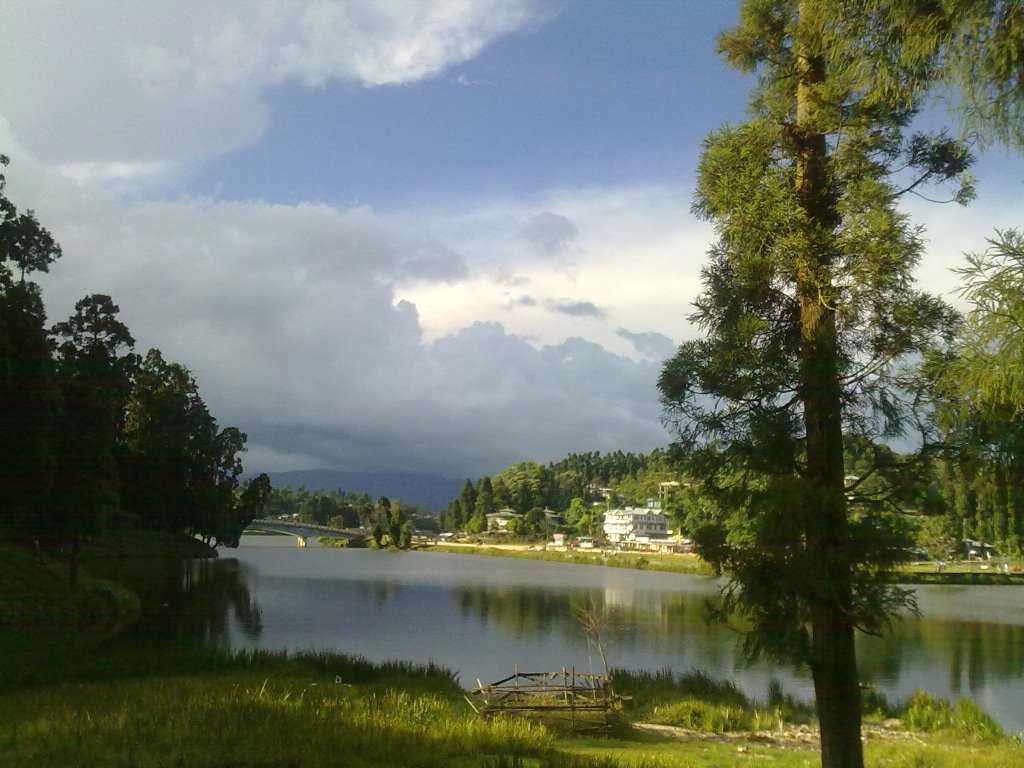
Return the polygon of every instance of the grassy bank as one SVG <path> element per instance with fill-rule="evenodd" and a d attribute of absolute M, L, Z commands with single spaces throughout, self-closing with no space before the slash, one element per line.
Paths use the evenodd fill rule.
<path fill-rule="evenodd" d="M 609 553 L 574 550 L 565 551 L 503 547 L 480 545 L 437 544 L 420 547 L 425 551 L 494 556 L 589 565 L 593 565 L 698 575 L 712 575 L 712 569 L 696 555 L 617 552 Z M 1015 585 L 1024 586 L 1024 573 L 1004 573 L 971 571 L 952 568 L 939 573 L 922 566 L 909 566 L 893 574 L 893 582 L 906 585 Z"/>
<path fill-rule="evenodd" d="M 57 553 L 37 552 L 22 545 L 0 544 L 0 626 L 28 626 L 40 628 L 72 628 L 104 632 L 137 616 L 140 608 L 138 596 L 122 582 L 124 574 L 151 569 L 154 561 L 217 557 L 215 549 L 186 535 L 128 529 L 93 538 L 84 545 L 80 557 L 79 582 L 76 589 L 71 589 L 68 560 Z"/>
<path fill-rule="evenodd" d="M 727 722 L 709 718 L 686 729 L 671 725 L 621 728 L 614 738 L 582 738 L 531 721 L 511 718 L 479 719 L 466 705 L 453 675 L 442 668 L 397 663 L 377 664 L 337 654 L 233 653 L 183 650 L 157 657 L 122 655 L 114 659 L 69 661 L 50 680 L 0 680 L 0 747 L 9 766 L 121 765 L 142 766 L 384 766 L 513 768 L 613 768 L 620 766 L 749 766 L 752 761 L 787 768 L 818 765 L 813 737 L 802 742 L 783 739 L 788 719 L 808 719 L 807 709 L 782 700 L 757 706 L 744 698 L 735 687 L 700 676 L 617 674 L 617 685 L 634 695 L 628 718 L 671 720 L 696 702 L 710 711 L 728 706 L 743 714 L 760 708 L 785 722 L 764 722 L 767 735 L 753 732 L 737 713 Z M 963 730 L 956 707 L 949 716 L 923 699 L 916 704 L 921 729 L 868 735 L 868 763 L 889 768 L 954 767 L 1004 768 L 1024 761 L 1022 746 L 993 730 Z"/>
<path fill-rule="evenodd" d="M 897 583 L 912 585 L 919 584 L 972 585 L 1015 585 L 1024 586 L 1024 573 L 1020 572 L 1001 573 L 993 570 L 981 571 L 969 565 L 955 564 L 944 568 L 942 572 L 937 572 L 934 565 L 929 564 L 907 566 L 896 574 L 895 579 Z"/>
<path fill-rule="evenodd" d="M 650 553 L 637 553 L 619 552 L 605 554 L 601 552 L 546 550 L 509 549 L 485 546 L 441 545 L 423 546 L 423 551 L 441 552 L 505 557 L 566 563 L 701 575 L 711 575 L 711 569 L 695 555 L 674 555 Z"/>
<path fill-rule="evenodd" d="M 131 528 L 126 527 L 92 538 L 83 550 L 83 563 L 94 566 L 107 560 L 136 560 L 206 558 L 214 558 L 218 556 L 215 548 L 185 534 Z"/>
<path fill-rule="evenodd" d="M 139 611 L 138 598 L 132 591 L 114 581 L 96 577 L 84 569 L 80 572 L 77 590 L 71 588 L 67 565 L 60 560 L 12 545 L 0 545 L 0 628 L 12 626 L 46 628 L 72 627 L 79 628 L 108 628 L 133 618 Z"/>

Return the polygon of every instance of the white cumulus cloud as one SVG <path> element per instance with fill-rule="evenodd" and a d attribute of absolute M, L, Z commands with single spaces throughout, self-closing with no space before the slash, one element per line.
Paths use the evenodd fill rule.
<path fill-rule="evenodd" d="M 104 0 L 7 0 L 0 24 L 0 111 L 33 154 L 46 164 L 61 165 L 77 180 L 167 171 L 167 163 L 206 158 L 255 141 L 265 130 L 271 117 L 263 94 L 268 87 L 293 80 L 314 87 L 334 80 L 367 87 L 404 84 L 432 77 L 471 58 L 496 39 L 544 19 L 547 13 L 538 0 L 163 0 L 117 3 Z"/>

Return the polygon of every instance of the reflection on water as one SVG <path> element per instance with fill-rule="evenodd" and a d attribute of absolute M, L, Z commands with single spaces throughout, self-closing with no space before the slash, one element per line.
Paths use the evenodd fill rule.
<path fill-rule="evenodd" d="M 272 649 L 331 648 L 379 660 L 393 658 L 438 662 L 459 671 L 464 681 L 502 678 L 515 666 L 540 670 L 575 665 L 577 669 L 599 671 L 600 661 L 590 649 L 573 614 L 591 605 L 612 617 L 605 641 L 612 665 L 639 669 L 700 668 L 716 676 L 735 678 L 748 693 L 763 697 L 770 680 L 776 679 L 796 695 L 808 697 L 812 689 L 807 673 L 763 663 L 742 664 L 737 655 L 737 635 L 730 629 L 705 623 L 705 603 L 716 596 L 716 584 L 698 577 L 498 558 L 419 553 L 388 554 L 363 550 L 301 549 L 266 540 L 223 553 L 220 560 L 189 563 L 147 584 L 147 604 L 156 606 L 124 641 L 154 643 L 198 643 Z M 883 637 L 860 637 L 859 654 L 863 676 L 890 697 L 905 697 L 918 687 L 949 698 L 968 694 L 1014 731 L 1024 728 L 1024 591 L 1013 587 L 930 587 L 919 590 L 924 618 L 906 617 Z"/>
<path fill-rule="evenodd" d="M 117 641 L 137 644 L 231 646 L 233 637 L 240 636 L 255 640 L 262 632 L 262 616 L 258 604 L 248 589 L 251 567 L 236 559 L 161 561 L 146 563 L 144 576 L 137 568 L 119 575 L 139 593 L 144 611 L 137 623 L 118 637 Z"/>
<path fill-rule="evenodd" d="M 931 618 L 926 615 L 920 619 L 902 621 L 894 632 L 882 637 L 861 638 L 860 649 L 861 668 L 872 678 L 891 684 L 914 680 L 914 686 L 936 691 L 949 696 L 969 695 L 980 699 L 990 688 L 1013 680 L 1019 695 L 1024 696 L 1024 686 L 1019 685 L 1024 673 L 1024 625 Z M 1017 600 L 1017 592 L 1007 592 L 1007 598 Z M 1014 586 L 997 589 L 1015 590 Z"/>

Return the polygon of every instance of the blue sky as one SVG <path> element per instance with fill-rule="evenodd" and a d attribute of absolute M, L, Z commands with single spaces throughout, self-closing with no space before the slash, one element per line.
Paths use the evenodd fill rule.
<path fill-rule="evenodd" d="M 327 467 L 480 475 L 519 459 L 551 460 L 571 450 L 648 450 L 667 442 L 655 386 L 661 363 L 679 341 L 698 333 L 687 320 L 712 232 L 689 211 L 703 136 L 724 122 L 743 120 L 750 80 L 726 68 L 714 53 L 716 35 L 736 17 L 734 2 L 531 0 L 160 0 L 118 5 L 104 0 L 12 0 L 0 31 L 0 148 L 12 157 L 9 192 L 18 205 L 35 208 L 66 252 L 44 284 L 51 319 L 61 319 L 84 292 L 110 293 L 143 349 L 154 345 L 191 368 L 218 418 L 249 433 L 249 470 Z M 1022 158 L 999 150 L 978 162 L 980 200 L 967 210 L 908 200 L 905 210 L 928 230 L 928 247 L 918 275 L 923 286 L 955 301 L 953 268 L 994 229 L 1024 223 Z M 936 108 L 925 122 L 939 126 L 948 118 Z"/>
<path fill-rule="evenodd" d="M 565 2 L 551 20 L 500 39 L 475 58 L 429 81 L 395 87 L 371 89 L 343 82 L 310 89 L 293 84 L 276 87 L 265 96 L 273 116 L 269 129 L 255 145 L 224 155 L 203 166 L 182 188 L 192 193 L 283 202 L 317 199 L 340 205 L 367 204 L 383 209 L 435 204 L 439 199 L 453 203 L 471 202 L 480 197 L 517 196 L 555 187 L 640 183 L 675 183 L 692 178 L 698 144 L 709 128 L 722 121 L 742 119 L 745 101 L 745 79 L 722 64 L 714 52 L 714 37 L 734 16 L 733 2 L 668 2 L 658 3 L 584 2 Z"/>

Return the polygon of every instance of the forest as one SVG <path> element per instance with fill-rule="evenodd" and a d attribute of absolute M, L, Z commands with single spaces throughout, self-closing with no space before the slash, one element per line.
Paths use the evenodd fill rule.
<path fill-rule="evenodd" d="M 0 155 L 0 436 L 0 499 L 0 521 L 5 538 L 66 559 L 74 583 L 81 549 L 104 532 L 140 528 L 198 537 L 212 545 L 235 546 L 246 523 L 261 514 L 270 493 L 270 480 L 263 474 L 243 484 L 241 454 L 245 449 L 246 435 L 234 426 L 221 427 L 202 398 L 196 379 L 185 365 L 167 359 L 157 348 L 138 354 L 131 331 L 119 316 L 119 307 L 109 295 L 89 294 L 78 301 L 68 319 L 49 325 L 39 284 L 33 280 L 63 256 L 59 243 L 30 210 L 20 212 L 4 191 L 7 157 Z"/>
<path fill-rule="evenodd" d="M 899 471 L 909 457 L 888 446 L 852 439 L 846 443 L 845 462 L 849 484 L 858 483 L 855 500 L 862 507 L 895 515 L 907 525 L 916 547 L 936 559 L 955 557 L 964 538 L 993 543 L 1001 555 L 1020 558 L 1024 538 L 1024 419 L 1010 408 L 970 413 L 967 424 L 954 403 L 944 402 L 934 415 L 945 426 L 929 460 L 913 476 Z M 550 463 L 517 462 L 495 475 L 466 480 L 458 497 L 452 500 L 438 518 L 443 531 L 485 532 L 487 514 L 507 508 L 529 517 L 531 510 L 549 510 L 563 514 L 567 530 L 585 534 L 599 528 L 605 505 L 642 506 L 649 500 L 660 500 L 673 525 L 685 535 L 693 535 L 711 514 L 714 503 L 686 473 L 684 462 L 672 446 L 648 452 L 576 452 Z M 372 520 L 374 503 L 352 494 L 347 507 L 351 520 Z M 542 535 L 552 532 L 537 517 L 532 528 L 523 528 L 524 535 Z M 675 481 L 681 485 L 662 495 L 660 483 Z M 274 497 L 287 491 L 274 490 Z M 363 512 L 354 513 L 359 503 Z"/>

